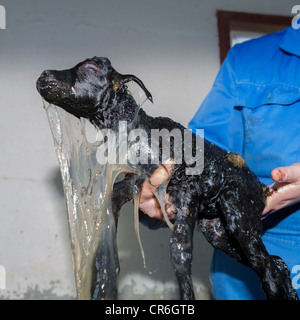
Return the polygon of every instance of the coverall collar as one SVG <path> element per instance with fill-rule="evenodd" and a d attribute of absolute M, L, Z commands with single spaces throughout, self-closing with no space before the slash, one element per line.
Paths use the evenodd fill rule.
<path fill-rule="evenodd" d="M 300 29 L 294 29 L 292 26 L 288 28 L 280 44 L 280 48 L 286 52 L 290 53 L 291 54 L 300 57 Z"/>

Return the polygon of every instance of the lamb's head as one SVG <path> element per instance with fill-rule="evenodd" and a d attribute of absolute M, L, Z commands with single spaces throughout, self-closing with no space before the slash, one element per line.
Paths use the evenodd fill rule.
<path fill-rule="evenodd" d="M 111 62 L 106 58 L 97 57 L 93 57 L 77 64 L 74 68 L 59 71 L 55 70 L 45 70 L 37 80 L 37 89 L 43 98 L 48 102 L 56 105 L 64 109 L 68 112 L 78 117 L 84 117 L 90 119 L 104 107 L 105 109 L 110 104 L 117 93 L 123 93 L 126 89 L 125 84 L 130 81 L 135 81 L 144 91 L 148 99 L 152 102 L 152 96 L 140 79 L 132 75 L 121 75 L 111 66 Z"/>

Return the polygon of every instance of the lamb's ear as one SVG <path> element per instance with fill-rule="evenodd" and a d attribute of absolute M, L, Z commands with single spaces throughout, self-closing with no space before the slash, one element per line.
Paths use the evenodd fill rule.
<path fill-rule="evenodd" d="M 143 83 L 140 79 L 133 75 L 120 75 L 120 84 L 124 84 L 130 81 L 133 81 L 137 83 L 142 89 L 144 91 L 147 98 L 148 99 L 153 103 L 153 99 L 151 94 L 147 89 Z"/>

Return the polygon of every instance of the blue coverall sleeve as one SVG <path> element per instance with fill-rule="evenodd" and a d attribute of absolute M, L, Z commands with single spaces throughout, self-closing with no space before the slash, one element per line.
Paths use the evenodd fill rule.
<path fill-rule="evenodd" d="M 209 141 L 228 151 L 238 153 L 243 156 L 243 148 L 244 128 L 241 110 L 235 104 L 235 88 L 236 88 L 234 71 L 235 65 L 235 54 L 234 49 L 231 49 L 221 67 L 211 90 L 192 119 L 189 124 L 189 128 L 196 132 L 196 129 L 204 129 L 204 137 Z"/>

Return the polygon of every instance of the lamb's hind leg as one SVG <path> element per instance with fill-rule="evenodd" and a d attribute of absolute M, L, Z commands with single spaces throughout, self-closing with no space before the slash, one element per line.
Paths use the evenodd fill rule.
<path fill-rule="evenodd" d="M 174 268 L 178 281 L 180 290 L 180 299 L 185 300 L 195 300 L 192 281 L 191 270 L 193 256 L 192 252 L 193 248 L 193 235 L 195 223 L 195 218 L 183 215 L 179 211 L 177 214 L 177 218 L 174 224 L 174 228 L 170 240 L 170 252 L 172 264 Z"/>
<path fill-rule="evenodd" d="M 248 214 L 244 212 L 238 205 L 234 206 L 233 204 L 229 205 L 224 204 L 225 218 L 227 222 L 227 229 L 236 239 L 247 258 L 249 262 L 250 267 L 256 272 L 260 279 L 263 291 L 268 299 L 284 299 L 291 300 L 298 299 L 295 291 L 291 284 L 290 276 L 285 271 L 287 267 L 283 267 L 284 262 L 276 257 L 272 257 L 267 251 L 261 239 L 260 232 L 261 223 L 258 216 L 248 208 Z"/>
<path fill-rule="evenodd" d="M 278 267 L 286 264 L 282 260 L 277 257 L 269 255 L 267 251 L 260 238 L 256 237 L 245 241 L 245 239 L 240 240 L 240 243 L 245 243 L 243 248 L 248 257 L 250 265 L 256 272 L 260 278 L 262 287 L 267 299 L 277 300 L 281 299 L 292 300 L 298 300 L 297 295 L 294 289 L 291 284 L 289 276 L 290 275 L 285 272 L 287 269 L 286 265 L 283 269 Z"/>
<path fill-rule="evenodd" d="M 283 260 L 280 257 L 272 255 L 272 258 L 276 264 L 276 265 L 280 270 L 284 275 L 285 273 L 286 278 L 290 279 L 290 272 L 287 266 Z M 287 281 L 288 290 L 290 293 L 290 299 L 293 300 L 298 300 L 298 297 L 296 292 L 293 286 L 291 281 Z"/>
<path fill-rule="evenodd" d="M 236 240 L 234 244 L 233 241 L 235 239 L 232 238 L 224 226 L 224 221 L 222 221 L 220 217 L 213 217 L 209 218 L 201 218 L 198 223 L 199 229 L 203 234 L 209 243 L 215 248 L 222 251 L 239 262 L 249 266 L 248 260 L 245 257 L 243 253 L 240 249 L 240 247 L 236 247 Z"/>

